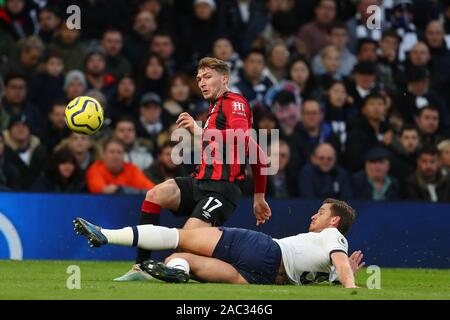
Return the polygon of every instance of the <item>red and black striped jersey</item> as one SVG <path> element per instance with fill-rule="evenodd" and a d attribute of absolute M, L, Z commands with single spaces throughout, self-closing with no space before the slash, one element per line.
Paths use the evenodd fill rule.
<path fill-rule="evenodd" d="M 245 144 L 244 148 L 245 156 L 245 162 L 239 161 L 238 150 L 243 147 L 238 145 L 238 139 L 233 141 L 234 145 L 231 149 L 226 146 L 226 130 L 229 131 L 240 129 L 244 132 L 252 128 L 252 113 L 249 104 L 245 98 L 237 93 L 227 92 L 210 104 L 207 119 L 203 127 L 202 140 L 202 152 L 201 163 L 197 167 L 194 176 L 197 179 L 222 180 L 233 182 L 236 181 L 243 181 L 245 178 L 245 169 L 248 162 L 248 139 L 245 139 Z M 213 138 L 207 138 L 211 136 L 207 130 L 220 130 L 224 138 L 222 141 L 222 147 L 219 147 Z M 214 159 L 207 161 L 208 150 L 214 150 L 210 153 Z M 218 151 L 224 153 L 219 155 L 213 153 Z M 235 154 L 226 154 L 231 152 Z M 226 159 L 234 159 L 231 161 Z"/>

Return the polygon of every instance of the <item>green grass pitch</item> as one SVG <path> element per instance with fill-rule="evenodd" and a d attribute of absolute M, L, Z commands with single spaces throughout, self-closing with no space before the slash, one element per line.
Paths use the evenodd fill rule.
<path fill-rule="evenodd" d="M 154 280 L 139 282 L 118 283 L 111 280 L 129 269 L 131 262 L 44 261 L 10 261 L 0 260 L 0 299 L 150 299 L 161 300 L 196 299 L 221 300 L 219 299 L 243 300 L 247 299 L 268 300 L 285 299 L 283 300 L 325 299 L 450 299 L 450 270 L 410 269 L 381 269 L 381 289 L 369 290 L 366 286 L 366 281 L 371 275 L 364 269 L 357 274 L 357 285 L 362 287 L 356 290 L 346 290 L 339 286 L 324 284 L 305 286 L 281 286 L 204 284 L 193 282 L 185 284 L 170 284 Z M 67 268 L 71 265 L 76 265 L 80 267 L 81 273 L 81 290 L 69 290 L 66 286 L 67 279 L 72 275 L 67 273 Z"/>

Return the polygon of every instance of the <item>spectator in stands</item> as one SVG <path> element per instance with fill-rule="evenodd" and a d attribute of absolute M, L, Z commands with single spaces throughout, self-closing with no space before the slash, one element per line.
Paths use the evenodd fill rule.
<path fill-rule="evenodd" d="M 344 82 L 340 81 L 333 81 L 326 94 L 325 107 L 324 105 L 325 115 L 325 121 L 330 124 L 334 133 L 339 139 L 341 149 L 336 151 L 340 153 L 344 152 L 349 128 L 352 121 L 358 114 L 358 110 L 349 102 L 349 98 L 346 87 Z"/>
<path fill-rule="evenodd" d="M 129 75 L 126 75 L 119 79 L 117 86 L 114 92 L 108 101 L 108 106 L 109 112 L 112 122 L 116 121 L 120 118 L 125 116 L 132 117 L 137 116 L 139 107 L 138 103 L 139 101 L 134 78 Z"/>
<path fill-rule="evenodd" d="M 445 103 L 439 95 L 430 89 L 430 73 L 426 67 L 415 67 L 409 69 L 408 79 L 406 92 L 401 94 L 396 104 L 398 105 L 400 113 L 406 122 L 413 123 L 414 121 L 414 117 L 418 115 L 419 111 L 424 107 L 428 105 L 433 105 L 438 109 L 441 116 L 441 124 L 446 124 L 448 120 L 446 117 L 449 112 L 446 112 Z"/>
<path fill-rule="evenodd" d="M 254 49 L 248 52 L 244 59 L 244 64 L 239 76 L 240 80 L 231 90 L 245 96 L 252 107 L 263 105 L 263 100 L 266 93 L 273 84 L 269 78 L 263 75 L 263 72 L 266 66 L 264 52 Z"/>
<path fill-rule="evenodd" d="M 422 41 L 419 41 L 412 47 L 407 56 L 407 59 L 404 61 L 402 66 L 403 72 L 398 76 L 397 81 L 399 85 L 399 89 L 403 89 L 407 87 L 408 78 L 411 73 L 411 68 L 419 67 L 423 67 L 428 68 L 429 63 L 431 58 L 431 55 L 428 47 L 426 43 Z M 437 74 L 431 78 L 435 79 Z"/>
<path fill-rule="evenodd" d="M 177 142 L 167 141 L 161 147 L 157 156 L 157 160 L 153 162 L 151 166 L 144 171 L 145 176 L 150 180 L 156 184 L 158 184 L 170 179 L 177 177 L 185 176 L 186 173 L 182 165 L 176 165 L 172 160 L 171 154 L 173 149 Z"/>
<path fill-rule="evenodd" d="M 359 40 L 358 41 L 356 51 L 356 57 L 358 62 L 369 62 L 376 63 L 377 59 L 378 41 L 368 38 L 363 38 Z"/>
<path fill-rule="evenodd" d="M 324 114 L 318 101 L 314 100 L 307 100 L 303 102 L 300 124 L 295 129 L 295 139 L 298 141 L 300 156 L 302 163 L 306 162 L 310 157 L 318 145 L 325 143 L 331 144 L 335 150 L 340 150 L 340 142 L 338 137 L 334 134 L 330 125 L 323 121 L 324 117 Z"/>
<path fill-rule="evenodd" d="M 114 79 L 114 83 L 119 78 L 126 74 L 130 74 L 132 71 L 132 66 L 128 60 L 124 57 L 122 53 L 123 43 L 123 36 L 121 31 L 117 29 L 107 29 L 103 34 L 101 41 L 101 45 L 105 52 L 106 62 L 106 67 L 105 72 L 111 75 Z"/>
<path fill-rule="evenodd" d="M 123 145 L 119 140 L 113 138 L 107 140 L 104 145 L 103 152 L 103 156 L 102 160 L 98 160 L 91 165 L 88 170 L 86 176 L 86 180 L 88 188 L 91 193 L 116 194 L 145 194 L 147 190 L 151 189 L 155 184 L 145 177 L 141 170 L 133 164 L 124 162 L 125 153 L 125 149 Z"/>
<path fill-rule="evenodd" d="M 18 189 L 16 186 L 20 179 L 20 174 L 11 164 L 7 159 L 6 153 L 8 152 L 2 132 L 0 132 L 0 191 L 8 191 Z"/>
<path fill-rule="evenodd" d="M 357 63 L 357 59 L 349 50 L 347 46 L 349 41 L 346 25 L 340 22 L 336 22 L 331 25 L 329 30 L 327 43 L 334 46 L 339 49 L 340 57 L 340 62 L 338 72 L 339 75 L 345 76 L 349 76 L 351 73 L 355 64 Z M 312 69 L 315 75 L 319 75 L 324 74 L 325 70 L 322 61 L 322 51 L 312 58 Z"/>
<path fill-rule="evenodd" d="M 300 198 L 311 198 L 318 199 L 330 197 L 338 199 L 348 199 L 352 197 L 351 181 L 347 172 L 337 164 L 336 153 L 333 146 L 327 143 L 323 143 L 318 145 L 312 155 L 309 163 L 306 164 L 300 172 L 298 179 L 299 193 Z"/>
<path fill-rule="evenodd" d="M 113 86 L 117 80 L 116 76 L 106 71 L 107 65 L 107 58 L 104 49 L 100 47 L 91 50 L 87 52 L 85 62 L 85 73 L 87 84 L 87 90 L 94 89 L 101 91 L 104 95 L 109 95 L 112 91 Z"/>
<path fill-rule="evenodd" d="M 11 150 L 6 160 L 12 165 L 17 172 L 19 172 L 20 178 L 17 182 L 17 186 L 18 190 L 27 190 L 38 176 L 41 172 L 45 164 L 47 151 L 45 147 L 40 142 L 38 138 L 30 133 L 30 125 L 26 116 L 22 114 L 12 116 L 10 122 L 8 130 L 4 132 L 5 143 Z"/>
<path fill-rule="evenodd" d="M 29 94 L 30 100 L 38 109 L 41 115 L 41 121 L 45 121 L 46 115 L 49 113 L 50 109 L 55 102 L 64 98 L 64 93 L 63 89 L 64 83 L 64 64 L 61 56 L 56 53 L 49 53 L 46 58 L 44 71 L 40 73 L 33 79 L 29 82 Z"/>
<path fill-rule="evenodd" d="M 437 147 L 439 154 L 440 162 L 442 167 L 442 171 L 446 176 L 450 176 L 450 139 L 446 139 L 438 144 Z"/>
<path fill-rule="evenodd" d="M 376 86 L 376 67 L 374 63 L 370 62 L 361 62 L 354 66 L 353 73 L 353 78 L 354 82 L 351 83 L 348 88 L 348 94 L 352 97 L 353 103 L 358 110 L 361 110 L 363 101 L 371 92 L 375 90 Z"/>
<path fill-rule="evenodd" d="M 300 30 L 299 37 L 305 44 L 308 50 L 309 57 L 314 57 L 323 48 L 327 45 L 328 30 L 330 26 L 334 21 L 336 17 L 336 2 L 333 0 L 321 0 L 318 1 L 314 11 L 315 15 L 315 19 L 312 21 L 304 25 Z"/>
<path fill-rule="evenodd" d="M 230 69 L 230 79 L 229 83 L 231 87 L 236 84 L 239 80 L 239 71 L 242 67 L 243 63 L 239 55 L 235 50 L 232 43 L 228 37 L 224 36 L 220 36 L 213 42 L 212 52 L 212 56 L 227 62 Z"/>
<path fill-rule="evenodd" d="M 16 46 L 14 38 L 6 31 L 1 28 L 0 29 L 0 70 L 1 70 L 5 69 L 4 63 L 5 64 L 11 62 L 9 61 L 14 61 L 18 54 L 17 53 L 17 46 Z M 0 71 L 0 77 L 2 72 Z"/>
<path fill-rule="evenodd" d="M 49 45 L 48 50 L 51 52 L 57 52 L 63 57 L 65 69 L 68 70 L 83 70 L 85 58 L 86 51 L 86 47 L 79 41 L 80 35 L 80 30 L 76 29 L 68 29 L 66 23 L 61 23 L 56 38 L 54 38 L 53 42 Z"/>
<path fill-rule="evenodd" d="M 416 25 L 414 24 L 415 20 L 413 8 L 413 0 L 395 0 L 394 3 L 393 11 L 391 15 L 391 29 L 395 31 L 401 38 L 401 42 L 399 44 L 399 60 L 404 62 L 405 58 L 406 52 L 410 51 L 413 45 L 417 42 L 418 38 L 417 34 Z"/>
<path fill-rule="evenodd" d="M 98 146 L 93 142 L 90 136 L 82 135 L 72 132 L 68 138 L 63 140 L 54 150 L 59 150 L 63 148 L 68 148 L 74 155 L 82 172 L 85 172 L 92 163 L 99 158 L 100 151 Z"/>
<path fill-rule="evenodd" d="M 52 41 L 55 36 L 58 29 L 61 23 L 61 19 L 57 10 L 55 7 L 47 6 L 40 10 L 39 15 L 39 36 L 43 42 L 47 45 Z"/>
<path fill-rule="evenodd" d="M 151 150 L 151 145 L 144 139 L 137 137 L 135 124 L 133 118 L 127 117 L 123 117 L 116 122 L 114 128 L 113 137 L 118 140 L 123 144 L 124 150 L 124 161 L 132 164 L 139 168 L 142 171 L 149 167 L 152 163 L 154 159 L 150 152 Z"/>
<path fill-rule="evenodd" d="M 266 8 L 261 1 L 251 0 L 247 0 L 243 1 L 234 1 L 220 2 L 221 6 L 217 9 L 221 12 L 218 16 L 219 22 L 219 32 L 230 37 L 236 50 L 241 56 L 250 50 L 252 44 L 257 37 L 265 28 L 269 21 Z"/>
<path fill-rule="evenodd" d="M 44 52 L 45 46 L 38 36 L 30 36 L 17 41 L 17 47 L 19 51 L 18 56 L 13 58 L 13 59 L 3 66 L 0 72 L 3 76 L 5 76 L 10 73 L 21 73 L 27 75 L 28 79 L 30 79 L 36 75 L 38 63 Z"/>
<path fill-rule="evenodd" d="M 25 37 L 31 35 L 36 34 L 39 29 L 38 24 L 36 20 L 37 11 L 35 7 L 30 4 L 25 0 L 6 0 L 4 3 L 4 7 L 0 8 L 0 28 L 8 31 L 17 40 Z"/>
<path fill-rule="evenodd" d="M 300 89 L 301 98 L 305 100 L 308 99 L 313 98 L 314 91 L 316 90 L 316 81 L 314 76 L 311 70 L 311 68 L 308 62 L 305 58 L 298 58 L 293 61 L 290 66 L 289 71 L 289 78 L 297 84 Z"/>
<path fill-rule="evenodd" d="M 66 104 L 62 101 L 58 101 L 53 104 L 48 115 L 48 119 L 46 119 L 46 124 L 40 137 L 41 143 L 46 146 L 47 150 L 52 151 L 62 140 L 70 135 L 70 130 L 67 126 L 65 120 L 65 112 Z"/>
<path fill-rule="evenodd" d="M 425 146 L 418 152 L 417 164 L 417 168 L 416 172 L 408 178 L 405 187 L 404 197 L 408 200 L 435 202 L 440 201 L 450 201 L 450 177 L 443 175 L 440 167 L 438 151 L 435 146 Z"/>
<path fill-rule="evenodd" d="M 358 40 L 364 38 L 369 38 L 377 42 L 381 39 L 383 29 L 387 26 L 381 22 L 380 26 L 381 28 L 371 28 L 372 24 L 368 23 L 368 19 L 372 16 L 373 11 L 368 10 L 369 6 L 376 6 L 380 7 L 382 1 L 378 0 L 362 0 L 358 2 L 357 8 L 357 12 L 355 16 L 348 20 L 346 24 L 350 39 L 349 44 L 350 49 L 352 52 L 356 49 Z"/>
<path fill-rule="evenodd" d="M 172 76 L 177 70 L 178 65 L 176 60 L 175 53 L 176 49 L 173 37 L 170 33 L 162 31 L 158 31 L 160 32 L 155 33 L 151 41 L 150 49 L 151 53 L 155 54 L 161 57 L 164 62 L 164 65 L 168 76 Z"/>
<path fill-rule="evenodd" d="M 30 102 L 27 98 L 27 92 L 28 88 L 25 76 L 18 73 L 7 74 L 5 78 L 5 84 L 4 95 L 1 102 L 2 106 L 9 116 L 20 115 L 25 115 L 29 124 L 33 134 L 39 134 L 41 129 L 40 116 L 36 107 L 30 103 Z"/>
<path fill-rule="evenodd" d="M 162 101 L 160 97 L 154 93 L 150 92 L 143 95 L 140 102 L 139 111 L 138 122 L 137 120 L 136 130 L 138 137 L 146 139 L 151 145 L 151 150 L 153 155 L 156 156 L 156 152 L 158 149 L 158 137 L 169 124 L 169 121 L 167 120 L 168 116 L 164 116 L 162 108 Z"/>
<path fill-rule="evenodd" d="M 324 47 L 321 53 L 321 60 L 324 67 L 325 72 L 318 77 L 318 81 L 321 88 L 321 90 L 327 90 L 330 86 L 335 80 L 343 80 L 343 78 L 338 72 L 340 65 L 340 52 L 338 48 L 332 45 Z"/>
<path fill-rule="evenodd" d="M 391 159 L 391 174 L 398 179 L 401 183 L 416 170 L 417 152 L 420 147 L 420 138 L 418 129 L 414 126 L 407 123 L 401 130 L 398 136 L 395 136 L 389 149 L 393 152 Z"/>
<path fill-rule="evenodd" d="M 398 66 L 398 55 L 397 55 L 400 42 L 400 39 L 395 30 L 387 30 L 383 32 L 382 38 L 380 42 L 379 49 L 379 55 L 377 63 L 378 79 L 384 86 L 393 91 L 396 91 L 397 89 L 396 79 L 398 78 L 397 74 L 401 72 Z"/>
<path fill-rule="evenodd" d="M 168 86 L 168 97 L 164 102 L 163 107 L 164 111 L 170 116 L 170 123 L 175 122 L 178 117 L 182 112 L 186 112 L 191 113 L 195 111 L 196 107 L 192 101 L 191 94 L 191 89 L 188 76 L 183 73 L 177 73 L 170 78 Z"/>
<path fill-rule="evenodd" d="M 58 193 L 82 193 L 87 191 L 85 181 L 75 157 L 71 151 L 65 148 L 61 149 L 52 154 L 46 165 L 44 173 L 34 181 L 30 189 L 33 192 Z"/>
<path fill-rule="evenodd" d="M 361 155 L 363 155 L 374 146 L 381 143 L 388 147 L 391 143 L 393 138 L 393 132 L 385 120 L 386 114 L 386 102 L 384 97 L 377 93 L 371 93 L 363 99 L 362 108 L 362 115 L 355 119 L 349 132 L 346 144 L 346 159 L 348 168 L 354 171 L 358 171 L 362 169 L 364 164 Z"/>
<path fill-rule="evenodd" d="M 161 98 L 166 96 L 167 71 L 163 59 L 159 56 L 155 54 L 150 54 L 145 60 L 142 66 L 138 80 L 138 87 L 141 92 L 153 92 L 157 93 Z"/>
<path fill-rule="evenodd" d="M 390 169 L 390 153 L 386 148 L 380 147 L 374 147 L 368 151 L 364 158 L 365 162 L 365 169 L 355 174 L 352 177 L 353 195 L 355 199 L 378 201 L 390 201 L 397 200 L 400 195 L 400 186 L 397 180 L 389 175 L 388 173 Z"/>
<path fill-rule="evenodd" d="M 65 95 L 67 102 L 69 102 L 77 97 L 82 96 L 85 92 L 87 88 L 87 83 L 86 79 L 84 75 L 81 71 L 77 70 L 72 70 L 67 73 L 65 78 L 64 85 L 64 89 Z"/>
<path fill-rule="evenodd" d="M 416 124 L 418 128 L 422 145 L 437 145 L 441 141 L 445 139 L 439 132 L 439 124 L 440 114 L 438 109 L 433 106 L 426 106 L 420 109 L 416 119 Z"/>
<path fill-rule="evenodd" d="M 133 21 L 133 30 L 129 33 L 125 35 L 124 40 L 123 53 L 127 59 L 133 66 L 133 70 L 137 73 L 141 63 L 144 59 L 147 52 L 148 53 L 150 49 L 150 41 L 158 26 L 157 25 L 154 15 L 150 12 L 146 10 L 138 12 Z"/>
<path fill-rule="evenodd" d="M 272 82 L 272 83 L 276 84 L 283 80 L 287 79 L 288 71 L 288 66 L 290 55 L 290 53 L 286 45 L 282 42 L 278 42 L 271 47 L 268 56 L 268 76 Z"/>

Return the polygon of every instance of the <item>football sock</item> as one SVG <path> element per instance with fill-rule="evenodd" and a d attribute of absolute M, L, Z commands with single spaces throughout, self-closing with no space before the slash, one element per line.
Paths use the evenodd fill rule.
<path fill-rule="evenodd" d="M 139 225 L 148 225 L 146 224 L 159 225 L 160 223 L 160 216 L 161 206 L 155 203 L 150 201 L 144 200 L 141 209 L 141 215 Z M 150 259 L 151 255 L 151 251 L 145 249 L 137 248 L 136 264 L 139 264 L 146 260 Z"/>
<path fill-rule="evenodd" d="M 179 239 L 179 234 L 177 229 L 151 225 L 144 225 L 140 226 L 136 226 L 115 230 L 105 229 L 101 229 L 101 232 L 105 235 L 108 240 L 108 244 L 131 246 L 137 246 L 144 249 L 151 250 L 156 250 L 173 249 L 177 248 Z"/>
<path fill-rule="evenodd" d="M 188 261 L 184 259 L 180 258 L 173 258 L 175 259 L 171 259 L 167 264 L 168 267 L 170 267 L 182 270 L 186 273 L 189 274 L 190 270 L 190 267 Z"/>

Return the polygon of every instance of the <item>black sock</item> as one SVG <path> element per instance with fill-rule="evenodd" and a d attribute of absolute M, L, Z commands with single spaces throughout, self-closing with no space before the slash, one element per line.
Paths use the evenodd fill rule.
<path fill-rule="evenodd" d="M 145 212 L 141 212 L 141 217 L 139 223 L 139 225 L 153 224 L 154 225 L 160 225 L 160 214 L 156 214 Z M 151 251 L 139 248 L 137 249 L 136 264 L 140 264 L 144 261 L 150 259 L 151 255 Z"/>

